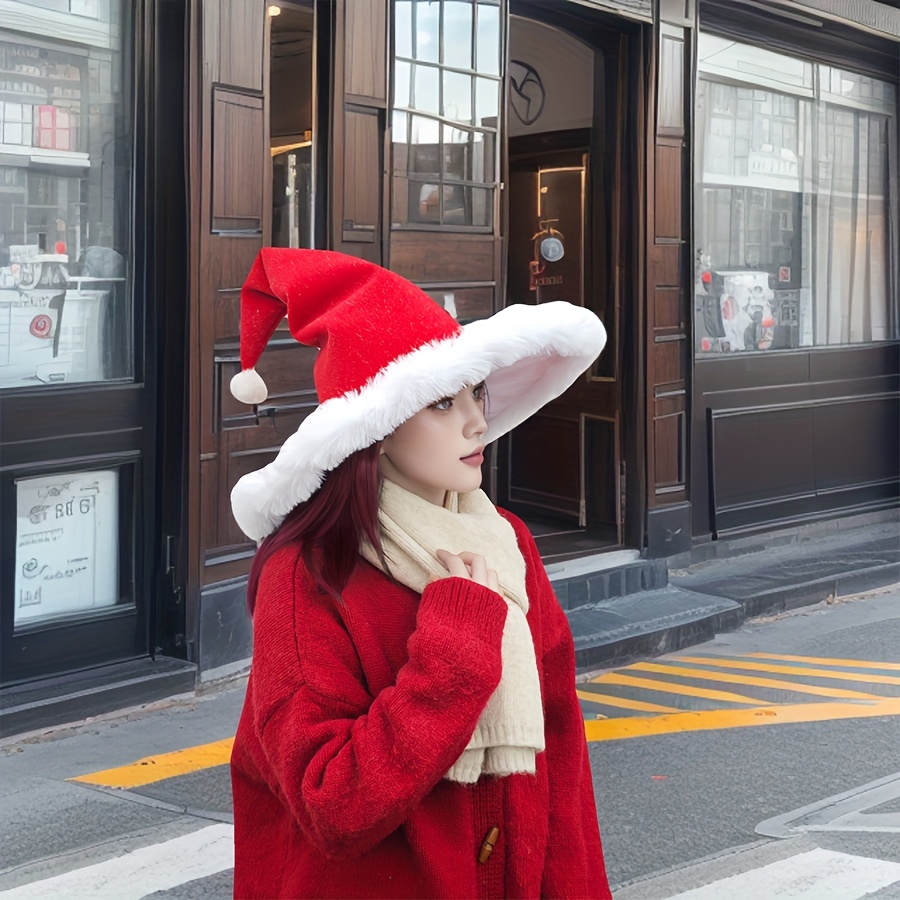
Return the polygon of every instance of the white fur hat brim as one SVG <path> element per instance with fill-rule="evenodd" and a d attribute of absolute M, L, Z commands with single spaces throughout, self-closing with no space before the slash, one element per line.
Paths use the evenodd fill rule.
<path fill-rule="evenodd" d="M 285 441 L 274 462 L 239 479 L 231 494 L 233 514 L 243 533 L 256 542 L 273 532 L 294 507 L 315 494 L 325 475 L 354 453 L 381 440 L 421 410 L 469 385 L 485 381 L 488 392 L 486 444 L 501 437 L 562 393 L 582 374 L 601 352 L 607 339 L 604 326 L 593 312 L 566 302 L 556 301 L 536 306 L 512 305 L 489 318 L 470 323 L 455 337 L 427 344 L 391 362 L 359 391 L 353 391 L 320 404 Z"/>

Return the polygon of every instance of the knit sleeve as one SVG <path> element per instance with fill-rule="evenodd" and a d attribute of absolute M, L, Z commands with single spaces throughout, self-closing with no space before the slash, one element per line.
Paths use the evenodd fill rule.
<path fill-rule="evenodd" d="M 408 661 L 399 670 L 394 684 L 372 697 L 368 692 L 350 636 L 337 616 L 310 616 L 298 632 L 299 677 L 296 684 L 286 686 L 281 666 L 275 666 L 269 677 L 285 698 L 257 724 L 257 736 L 270 770 L 269 775 L 307 838 L 325 854 L 334 858 L 362 854 L 396 830 L 455 762 L 470 739 L 482 710 L 499 682 L 501 673 L 501 641 L 507 606 L 497 593 L 465 579 L 447 578 L 430 584 L 421 595 L 415 629 L 408 643 Z M 258 666 L 254 672 L 256 695 L 268 674 Z"/>
<path fill-rule="evenodd" d="M 537 581 L 543 651 L 541 663 L 544 675 L 545 739 L 549 789 L 549 835 L 561 837 L 549 842 L 542 878 L 541 896 L 549 898 L 595 898 L 611 900 L 599 830 L 583 716 L 575 690 L 575 669 L 574 646 L 568 620 L 556 598 L 533 539 L 524 524 L 505 513 L 516 529 L 526 562 Z"/>

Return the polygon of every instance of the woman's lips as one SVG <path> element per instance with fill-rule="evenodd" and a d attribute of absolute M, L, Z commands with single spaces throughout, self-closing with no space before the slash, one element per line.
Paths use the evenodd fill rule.
<path fill-rule="evenodd" d="M 461 458 L 461 461 L 469 465 L 476 466 L 480 466 L 483 462 L 484 459 L 482 450 L 477 452 L 467 457 Z"/>

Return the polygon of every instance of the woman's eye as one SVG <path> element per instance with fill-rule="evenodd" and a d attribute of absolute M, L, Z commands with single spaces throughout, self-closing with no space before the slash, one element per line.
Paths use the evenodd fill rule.
<path fill-rule="evenodd" d="M 485 395 L 485 386 L 483 382 L 473 388 L 473 396 L 476 400 L 480 400 L 484 399 Z"/>
<path fill-rule="evenodd" d="M 449 410 L 452 406 L 452 398 L 445 398 L 438 401 L 432 405 L 432 408 L 440 410 Z"/>

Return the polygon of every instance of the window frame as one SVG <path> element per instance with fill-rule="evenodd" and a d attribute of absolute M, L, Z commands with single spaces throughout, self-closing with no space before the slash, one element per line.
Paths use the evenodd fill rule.
<path fill-rule="evenodd" d="M 391 231 L 407 231 L 482 234 L 493 234 L 497 226 L 500 161 L 500 123 L 503 99 L 503 57 L 505 36 L 505 25 L 499 0 L 471 0 L 471 68 L 445 64 L 445 13 L 447 0 L 432 0 L 439 3 L 438 27 L 439 41 L 437 61 L 417 59 L 415 41 L 418 3 L 412 0 L 410 23 L 412 42 L 409 57 L 397 53 L 397 31 L 393 31 L 392 40 L 388 133 L 391 150 Z M 408 149 L 414 146 L 410 141 L 414 116 L 433 122 L 438 130 L 437 153 L 440 171 L 432 173 L 410 171 L 408 153 L 405 172 L 397 172 L 395 153 L 395 122 L 398 116 L 403 116 L 407 139 L 404 144 Z M 455 146 L 446 142 L 444 130 L 449 127 L 469 135 L 465 146 L 475 148 L 479 134 L 486 147 L 490 145 L 492 179 L 479 181 L 467 177 L 462 179 L 447 177 L 445 146 Z M 424 111 L 413 106 L 397 104 L 397 63 L 410 66 L 409 101 L 414 102 L 415 66 L 437 70 L 438 78 L 437 112 Z M 466 198 L 476 189 L 486 193 L 487 224 L 461 224 L 446 221 L 445 187 L 461 188 Z M 478 10 L 482 7 L 492 7 L 498 10 L 498 30 L 497 75 L 478 70 Z M 472 122 L 465 123 L 444 115 L 444 73 L 463 75 L 471 79 L 470 94 Z M 438 185 L 438 221 L 410 221 L 410 185 Z M 497 86 L 496 124 L 492 127 L 476 124 L 478 79 L 489 80 Z M 398 194 L 397 182 L 402 182 L 404 189 L 398 192 L 406 197 L 406 222 L 394 221 L 395 199 Z M 473 208 L 471 204 L 466 209 L 468 218 L 473 216 Z M 399 21 L 395 13 L 392 18 L 395 23 Z"/>

